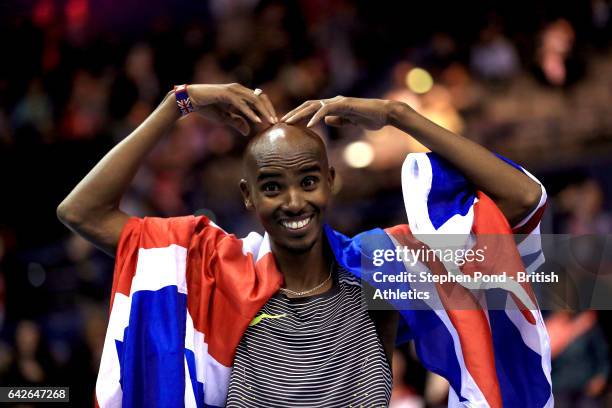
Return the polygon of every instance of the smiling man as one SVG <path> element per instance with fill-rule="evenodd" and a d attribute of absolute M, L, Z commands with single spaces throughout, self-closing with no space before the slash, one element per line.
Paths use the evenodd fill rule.
<path fill-rule="evenodd" d="M 278 267 L 283 273 L 284 285 L 277 294 L 268 300 L 259 314 L 267 319 L 251 323 L 237 348 L 226 406 L 260 407 L 281 406 L 326 406 L 333 407 L 356 406 L 378 407 L 387 406 L 391 392 L 391 373 L 389 363 L 392 345 L 385 354 L 383 335 L 387 337 L 386 344 L 391 345 L 396 337 L 391 314 L 379 314 L 379 331 L 362 303 L 360 281 L 337 264 L 329 248 L 323 227 L 325 213 L 331 198 L 335 172 L 329 165 L 325 146 L 320 137 L 308 129 L 282 123 L 271 127 L 250 142 L 244 156 L 245 177 L 240 184 L 246 208 L 255 211 L 270 238 L 270 245 Z M 392 329 L 383 331 L 382 316 L 388 319 Z"/>
<path fill-rule="evenodd" d="M 329 164 L 324 142 L 308 128 L 323 120 L 330 126 L 358 126 L 374 130 L 390 124 L 408 133 L 438 154 L 428 168 L 454 174 L 444 196 L 447 214 L 450 198 L 480 206 L 464 215 L 502 232 L 531 232 L 541 216 L 546 197 L 538 182 L 473 142 L 437 126 L 401 102 L 340 97 L 306 102 L 284 116 L 280 124 L 266 94 L 232 84 L 177 86 L 143 124 L 107 154 L 57 208 L 60 220 L 116 258 L 111 314 L 96 392 L 99 406 L 225 406 L 263 407 L 282 406 L 387 406 L 391 390 L 390 360 L 399 326 L 414 339 L 423 365 L 445 376 L 451 384 L 450 406 L 472 403 L 479 406 L 544 406 L 549 403 L 550 385 L 546 373 L 548 349 L 540 331 L 542 350 L 497 354 L 495 342 L 510 338 L 504 333 L 491 333 L 491 325 L 500 318 L 491 313 L 486 319 L 479 309 L 444 315 L 410 311 L 371 313 L 365 308 L 361 296 L 359 240 L 347 238 L 323 224 L 332 193 L 335 173 Z M 269 126 L 250 141 L 244 155 L 244 179 L 239 182 L 246 208 L 255 212 L 267 234 L 253 233 L 241 240 L 225 232 L 204 217 L 134 218 L 119 210 L 119 202 L 143 160 L 177 118 L 194 110 L 248 134 L 253 123 L 268 122 Z M 432 183 L 426 190 L 404 191 L 407 212 L 414 225 L 401 225 L 387 230 L 406 237 L 423 226 L 421 219 L 428 216 L 411 204 L 435 189 Z M 416 161 L 406 168 L 409 178 L 419 173 Z M 540 328 L 539 311 L 534 311 L 535 330 Z M 516 374 L 506 386 L 506 372 Z M 298 124 L 309 119 L 307 129 Z"/>
<path fill-rule="evenodd" d="M 318 135 L 307 129 L 281 123 L 274 126 L 254 138 L 249 144 L 244 155 L 244 167 L 245 179 L 241 180 L 240 185 L 247 210 L 255 210 L 260 222 L 271 238 L 272 251 L 280 268 L 284 271 L 286 287 L 300 290 L 312 286 L 328 276 L 328 263 L 323 258 L 325 243 L 323 235 L 323 225 L 325 212 L 330 202 L 335 174 L 335 170 L 329 166 L 325 145 Z M 315 275 L 314 271 L 322 272 Z"/>

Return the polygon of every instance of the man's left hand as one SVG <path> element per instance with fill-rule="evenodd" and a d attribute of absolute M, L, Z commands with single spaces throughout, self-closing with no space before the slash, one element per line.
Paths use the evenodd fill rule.
<path fill-rule="evenodd" d="M 286 114 L 281 120 L 289 124 L 294 124 L 306 119 L 311 118 L 306 126 L 311 127 L 324 118 L 326 124 L 331 126 L 340 127 L 348 125 L 356 125 L 371 130 L 376 130 L 388 124 L 388 120 L 392 102 L 387 100 L 375 99 L 356 98 L 340 96 L 333 97 L 335 98 L 308 101 Z"/>

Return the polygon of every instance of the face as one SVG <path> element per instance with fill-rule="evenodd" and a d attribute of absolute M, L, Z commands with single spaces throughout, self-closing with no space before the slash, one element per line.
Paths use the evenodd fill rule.
<path fill-rule="evenodd" d="M 334 170 L 328 166 L 325 147 L 318 135 L 301 128 L 284 124 L 277 124 L 252 140 L 245 155 L 245 169 L 247 177 L 240 185 L 247 208 L 255 210 L 260 221 L 271 238 L 273 248 L 281 248 L 292 252 L 301 253 L 311 250 L 322 238 L 322 229 L 324 214 L 331 196 L 334 177 Z"/>

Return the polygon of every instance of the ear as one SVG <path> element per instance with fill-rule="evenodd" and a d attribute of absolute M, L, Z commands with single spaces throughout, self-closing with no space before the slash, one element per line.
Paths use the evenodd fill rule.
<path fill-rule="evenodd" d="M 334 190 L 335 184 L 335 178 L 336 174 L 335 169 L 333 166 L 330 166 L 328 170 L 328 181 L 330 189 L 334 194 L 335 192 L 335 188 Z"/>
<path fill-rule="evenodd" d="M 239 185 L 246 209 L 249 210 L 253 210 L 254 206 L 251 198 L 251 194 L 248 183 L 245 179 L 241 179 L 239 183 Z"/>

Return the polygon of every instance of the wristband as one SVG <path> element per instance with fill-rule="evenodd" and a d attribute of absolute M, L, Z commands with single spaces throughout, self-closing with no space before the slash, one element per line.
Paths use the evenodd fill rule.
<path fill-rule="evenodd" d="M 178 108 L 182 116 L 186 115 L 189 113 L 195 111 L 187 92 L 187 83 L 182 85 L 178 85 L 174 87 L 174 91 Z"/>

